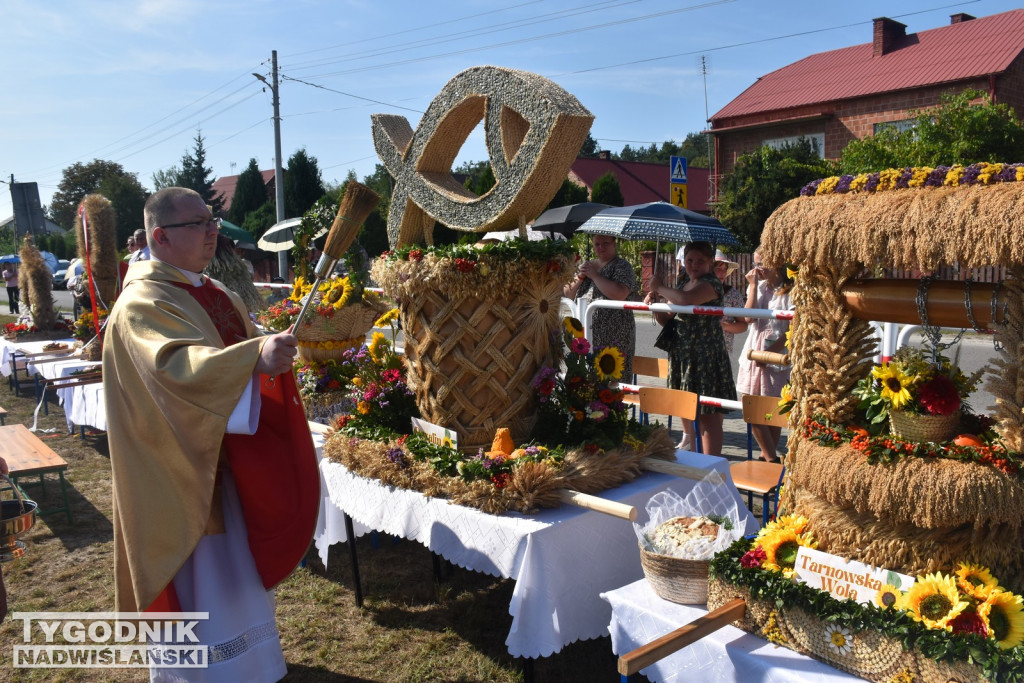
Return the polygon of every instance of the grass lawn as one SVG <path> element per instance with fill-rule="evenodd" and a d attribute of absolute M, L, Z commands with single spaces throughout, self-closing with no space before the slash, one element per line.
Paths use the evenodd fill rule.
<path fill-rule="evenodd" d="M 511 624 L 508 608 L 513 583 L 456 567 L 440 584 L 433 579 L 431 554 L 419 543 L 382 537 L 376 549 L 367 536 L 357 541 L 365 597 L 364 608 L 356 608 L 346 545 L 332 547 L 327 570 L 311 547 L 306 563 L 277 589 L 277 620 L 289 669 L 287 681 L 523 681 L 522 661 L 509 657 L 504 642 Z M 113 611 L 113 553 L 109 456 L 105 434 L 86 432 L 85 438 L 68 434 L 62 409 L 51 400 L 49 416 L 39 417 L 40 437 L 70 464 L 66 474 L 74 520 L 70 525 L 62 513 L 41 520 L 21 538 L 29 545 L 26 556 L 2 566 L 9 597 L 9 611 Z M 534 672 L 536 681 L 618 681 L 609 638 L 573 644 L 555 656 L 535 661 Z M 149 680 L 145 670 L 12 669 L 12 645 L 21 642 L 21 623 L 8 620 L 0 627 L 0 681 L 122 681 Z M 0 404 L 8 410 L 7 424 L 31 424 L 35 407 L 31 385 L 25 382 L 20 399 L 0 386 Z M 36 487 L 27 489 L 44 507 L 59 502 L 59 488 L 52 476 L 44 494 Z"/>

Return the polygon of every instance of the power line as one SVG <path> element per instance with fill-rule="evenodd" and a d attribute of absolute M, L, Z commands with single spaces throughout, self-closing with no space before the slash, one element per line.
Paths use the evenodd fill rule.
<path fill-rule="evenodd" d="M 329 88 L 325 86 L 313 83 L 300 79 L 295 78 L 285 75 L 280 75 L 282 80 L 294 81 L 300 83 L 313 87 L 321 89 L 379 105 L 400 109 L 420 114 L 423 114 L 423 111 L 389 103 L 365 97 L 342 91 Z"/>

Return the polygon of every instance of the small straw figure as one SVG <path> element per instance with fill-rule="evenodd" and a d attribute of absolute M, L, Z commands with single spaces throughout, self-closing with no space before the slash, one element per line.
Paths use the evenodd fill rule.
<path fill-rule="evenodd" d="M 39 331 L 49 331 L 55 327 L 56 319 L 52 294 L 52 275 L 31 235 L 27 235 L 20 250 L 21 268 L 19 280 L 26 294 L 24 298 L 26 304 L 31 313 L 33 323 Z"/>

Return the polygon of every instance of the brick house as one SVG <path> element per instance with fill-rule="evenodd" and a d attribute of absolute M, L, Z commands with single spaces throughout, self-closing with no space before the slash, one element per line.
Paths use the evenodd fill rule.
<path fill-rule="evenodd" d="M 938 105 L 942 93 L 973 88 L 986 92 L 994 103 L 1006 103 L 1024 116 L 1024 10 L 1020 9 L 980 18 L 962 13 L 951 15 L 950 25 L 907 35 L 905 25 L 885 17 L 874 19 L 872 42 L 815 54 L 765 75 L 711 117 L 711 132 L 715 138 L 716 169 L 723 175 L 732 170 L 738 157 L 765 144 L 780 145 L 806 136 L 818 145 L 824 158 L 837 159 L 848 142 L 873 135 L 882 125 L 909 126 L 912 110 Z"/>
<path fill-rule="evenodd" d="M 597 158 L 578 158 L 573 162 L 568 175 L 570 181 L 587 189 L 589 195 L 597 179 L 609 172 L 616 177 L 622 192 L 625 206 L 660 201 L 669 201 L 670 169 L 667 163 L 630 162 L 611 159 L 609 151 L 602 151 Z M 688 208 L 693 211 L 708 214 L 708 170 L 690 166 L 687 171 L 687 184 Z"/>
<path fill-rule="evenodd" d="M 231 175 L 229 176 L 223 176 L 217 179 L 212 186 L 212 190 L 215 196 L 220 195 L 222 202 L 222 213 L 226 215 L 230 208 L 238 181 L 239 175 Z M 274 199 L 276 190 L 275 185 L 275 171 L 272 169 L 260 171 L 267 194 L 267 199 Z"/>

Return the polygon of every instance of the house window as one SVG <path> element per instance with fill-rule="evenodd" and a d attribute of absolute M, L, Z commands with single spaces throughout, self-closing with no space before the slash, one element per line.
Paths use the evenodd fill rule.
<path fill-rule="evenodd" d="M 810 142 L 813 152 L 820 158 L 824 158 L 823 154 L 824 146 L 824 133 L 817 133 L 815 134 L 809 134 L 767 139 L 762 140 L 762 146 L 768 146 L 774 149 L 780 149 L 788 145 L 796 145 L 801 139 L 805 139 Z"/>
<path fill-rule="evenodd" d="M 887 128 L 893 128 L 898 132 L 902 132 L 916 128 L 916 119 L 905 119 L 901 120 L 875 123 L 873 126 L 873 134 L 877 135 L 881 131 Z"/>

